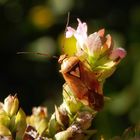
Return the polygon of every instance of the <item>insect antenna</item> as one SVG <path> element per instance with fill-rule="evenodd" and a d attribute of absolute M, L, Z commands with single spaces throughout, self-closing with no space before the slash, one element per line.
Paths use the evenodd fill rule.
<path fill-rule="evenodd" d="M 68 12 L 66 25 L 65 27 L 64 34 L 66 34 L 66 31 L 69 23 L 70 17 L 70 12 Z"/>
<path fill-rule="evenodd" d="M 46 56 L 50 58 L 52 57 L 52 58 L 59 59 L 59 57 L 55 56 L 51 56 L 51 57 L 47 54 L 45 53 L 33 52 L 17 52 L 17 54 L 34 54 L 44 56 Z"/>
<path fill-rule="evenodd" d="M 69 23 L 70 17 L 70 12 L 68 12 L 67 17 L 66 24 L 64 32 L 64 37 L 62 45 L 62 53 L 64 53 L 65 38 L 67 29 Z"/>
<path fill-rule="evenodd" d="M 57 59 L 58 61 L 59 59 L 59 57 L 57 56 L 52 56 L 50 57 L 49 55 L 45 53 L 35 52 L 17 52 L 17 54 L 34 54 L 39 55 L 46 56 L 50 58 L 52 57 L 53 58 Z M 70 12 L 68 12 L 66 25 L 65 28 L 64 32 L 64 36 L 66 35 L 66 31 L 69 23 L 70 16 Z M 64 37 L 63 42 L 62 45 L 63 43 L 62 47 L 62 51 L 64 54 L 64 49 L 65 39 Z"/>

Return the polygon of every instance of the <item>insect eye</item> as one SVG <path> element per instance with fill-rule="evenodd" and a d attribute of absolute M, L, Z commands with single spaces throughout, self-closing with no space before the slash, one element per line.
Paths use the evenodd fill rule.
<path fill-rule="evenodd" d="M 100 74 L 101 73 L 95 72 L 95 76 L 99 76 Z"/>

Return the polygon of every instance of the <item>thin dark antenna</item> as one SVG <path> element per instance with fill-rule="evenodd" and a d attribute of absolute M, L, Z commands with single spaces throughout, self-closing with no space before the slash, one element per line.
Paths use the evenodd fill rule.
<path fill-rule="evenodd" d="M 69 23 L 70 17 L 70 12 L 68 12 L 67 16 L 67 20 L 64 32 L 64 37 L 63 42 L 62 51 L 64 54 L 64 49 L 65 41 L 65 37 L 67 29 Z"/>
<path fill-rule="evenodd" d="M 49 57 L 48 56 L 48 54 L 36 52 L 17 52 L 17 54 L 35 54 L 45 56 Z"/>
<path fill-rule="evenodd" d="M 50 57 L 49 55 L 45 53 L 33 52 L 17 52 L 17 54 L 33 54 L 45 56 Z M 58 59 L 58 57 L 56 56 L 50 56 L 53 58 Z"/>
<path fill-rule="evenodd" d="M 17 54 L 35 54 L 44 56 L 51 57 L 49 55 L 45 53 L 33 52 L 17 52 Z M 65 28 L 64 33 L 64 37 L 66 35 L 66 31 L 69 23 L 70 16 L 70 12 L 68 12 L 66 25 Z M 64 54 L 64 49 L 65 39 L 63 39 L 63 42 L 62 51 Z M 52 58 L 59 59 L 57 56 L 51 56 Z"/>

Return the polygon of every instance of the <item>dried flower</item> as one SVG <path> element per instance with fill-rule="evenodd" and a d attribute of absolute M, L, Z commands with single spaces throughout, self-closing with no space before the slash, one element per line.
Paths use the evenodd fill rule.
<path fill-rule="evenodd" d="M 56 105 L 55 107 L 55 114 L 57 122 L 63 127 L 66 128 L 69 124 L 69 118 L 67 113 L 65 109 L 63 108 L 58 108 Z"/>

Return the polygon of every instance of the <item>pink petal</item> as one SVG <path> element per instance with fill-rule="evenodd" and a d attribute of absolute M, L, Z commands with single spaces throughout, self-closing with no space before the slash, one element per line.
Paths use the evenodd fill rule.
<path fill-rule="evenodd" d="M 79 20 L 81 19 L 77 19 L 78 21 L 78 26 L 76 31 L 79 33 L 82 33 L 80 34 L 85 33 L 83 34 L 87 33 L 87 25 L 84 21 L 83 23 Z"/>
<path fill-rule="evenodd" d="M 92 54 L 92 55 L 101 49 L 102 43 L 102 42 L 98 33 L 96 32 L 88 36 L 87 43 L 86 41 L 88 49 L 90 54 Z"/>
<path fill-rule="evenodd" d="M 100 29 L 98 32 L 98 33 L 100 37 L 104 37 L 105 29 L 103 28 L 104 29 Z"/>
<path fill-rule="evenodd" d="M 77 41 L 77 44 L 80 44 L 77 46 L 81 48 L 79 49 L 84 49 L 84 44 L 87 38 L 87 27 L 86 23 L 82 23 L 79 18 L 78 20 L 77 18 L 78 22 L 78 26 L 75 32 L 74 31 L 74 35 Z"/>
<path fill-rule="evenodd" d="M 106 37 L 106 43 L 108 47 L 109 50 L 109 48 L 112 49 L 113 47 L 113 42 L 112 38 L 110 34 L 109 33 Z"/>
<path fill-rule="evenodd" d="M 79 38 L 84 40 L 84 42 L 87 38 L 87 27 L 86 23 L 82 23 L 79 18 L 78 20 L 77 18 L 78 22 L 78 26 L 75 33 L 74 34 L 75 37 L 78 41 L 79 39 Z"/>
<path fill-rule="evenodd" d="M 118 48 L 114 50 L 113 50 L 111 54 L 110 53 L 110 58 L 113 60 L 118 59 L 116 58 L 120 58 L 123 59 L 126 55 L 126 51 L 122 48 Z"/>
<path fill-rule="evenodd" d="M 66 36 L 66 38 L 70 38 L 74 33 L 75 31 L 76 30 L 70 27 L 67 27 Z"/>

